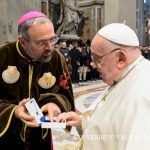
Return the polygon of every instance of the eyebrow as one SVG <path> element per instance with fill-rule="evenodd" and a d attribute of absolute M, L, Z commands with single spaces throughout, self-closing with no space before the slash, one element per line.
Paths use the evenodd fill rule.
<path fill-rule="evenodd" d="M 57 35 L 55 33 L 53 36 L 46 39 L 38 39 L 35 41 L 43 41 L 51 39 L 55 37 L 57 37 Z M 32 40 L 30 36 L 27 37 L 29 38 L 27 39 Z"/>
<path fill-rule="evenodd" d="M 55 38 L 57 36 L 55 36 L 45 39 L 40 39 L 36 41 L 45 41 Z"/>
<path fill-rule="evenodd" d="M 101 59 L 107 55 L 114 52 L 118 50 L 125 50 L 121 48 L 115 48 L 110 51 L 100 56 L 96 53 L 92 52 L 94 53 L 91 53 L 94 58 L 95 56 L 96 60 L 97 58 L 100 59 Z"/>
<path fill-rule="evenodd" d="M 102 55 L 97 54 L 99 53 L 92 52 L 92 54 L 91 52 L 92 56 L 97 57 L 101 57 Z"/>

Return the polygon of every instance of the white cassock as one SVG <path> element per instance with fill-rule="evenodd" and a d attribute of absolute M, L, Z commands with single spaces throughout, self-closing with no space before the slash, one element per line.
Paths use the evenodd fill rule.
<path fill-rule="evenodd" d="M 81 140 L 83 144 L 82 147 L 83 150 L 150 150 L 150 61 L 145 59 L 142 56 L 139 58 L 127 68 L 119 78 L 117 84 L 109 88 L 102 97 L 102 100 L 97 105 L 88 123 L 88 124 L 84 130 L 82 140 Z"/>

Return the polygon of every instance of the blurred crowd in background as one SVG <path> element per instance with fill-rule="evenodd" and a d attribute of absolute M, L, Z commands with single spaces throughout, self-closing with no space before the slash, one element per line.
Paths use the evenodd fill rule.
<path fill-rule="evenodd" d="M 148 45 L 140 45 L 140 49 L 142 54 L 146 59 L 150 60 L 150 46 Z"/>
<path fill-rule="evenodd" d="M 69 70 L 72 81 L 72 83 L 76 83 L 89 81 L 93 81 L 100 80 L 100 76 L 94 63 L 93 61 L 92 63 L 90 47 L 91 42 L 88 38 L 88 40 L 83 42 L 80 38 L 80 40 L 75 40 L 67 39 L 63 38 L 62 40 L 61 38 L 55 46 L 55 48 L 59 50 L 64 56 Z M 150 46 L 148 45 L 140 45 L 140 49 L 142 54 L 146 59 L 150 60 Z"/>
<path fill-rule="evenodd" d="M 95 81 L 100 79 L 100 77 L 96 67 L 94 63 L 92 62 L 90 48 L 91 41 L 89 39 L 85 42 L 84 43 L 81 39 L 79 40 L 73 40 L 67 39 L 63 38 L 65 39 L 60 39 L 56 45 L 55 44 L 55 48 L 59 50 L 64 56 L 69 70 L 72 81 L 72 83 L 76 83 L 89 81 Z"/>

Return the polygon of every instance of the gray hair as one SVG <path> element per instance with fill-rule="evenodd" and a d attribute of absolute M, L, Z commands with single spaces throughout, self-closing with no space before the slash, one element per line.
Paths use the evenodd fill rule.
<path fill-rule="evenodd" d="M 27 32 L 28 30 L 33 24 L 38 23 L 46 23 L 47 22 L 52 23 L 50 19 L 45 17 L 37 17 L 39 18 L 34 18 L 26 21 L 25 23 L 21 24 L 18 28 L 18 35 L 22 35 L 22 36 L 27 42 L 28 38 Z"/>

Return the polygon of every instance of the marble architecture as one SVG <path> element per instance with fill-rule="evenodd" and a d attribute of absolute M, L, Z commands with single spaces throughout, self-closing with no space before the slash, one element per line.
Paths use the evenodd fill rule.
<path fill-rule="evenodd" d="M 79 7 L 83 9 L 85 13 L 85 15 L 88 19 L 85 24 L 85 27 L 82 29 L 85 31 L 83 35 L 84 38 L 91 37 L 89 38 L 93 37 L 93 36 L 99 28 L 107 24 L 115 22 L 124 22 L 136 31 L 136 32 L 140 38 L 141 42 L 144 34 L 143 31 L 144 30 L 142 26 L 143 22 L 142 19 L 143 5 L 143 1 L 139 0 L 78 0 L 78 3 Z"/>
<path fill-rule="evenodd" d="M 136 6 L 137 6 L 136 11 L 136 18 L 137 16 L 136 23 L 136 32 L 139 38 L 139 41 L 141 45 L 144 45 L 145 44 L 147 39 L 146 40 L 147 35 L 146 30 L 147 32 L 147 24 L 144 18 L 144 5 L 143 0 L 137 0 L 136 3 L 137 1 Z"/>
<path fill-rule="evenodd" d="M 78 0 L 78 5 L 84 12 L 84 20 L 83 33 L 82 38 L 83 40 L 87 40 L 89 38 L 91 39 L 94 35 L 104 24 L 104 0 Z"/>
<path fill-rule="evenodd" d="M 0 36 L 0 44 L 2 44 L 9 41 L 14 41 L 17 37 L 17 22 L 20 17 L 26 12 L 30 10 L 41 10 L 41 0 L 34 0 L 30 1 L 26 0 L 8 0 L 10 1 L 4 0 L 0 0 Z"/>
<path fill-rule="evenodd" d="M 76 37 L 82 38 L 83 40 L 92 39 L 95 33 L 103 26 L 110 23 L 115 22 L 124 22 L 136 31 L 138 35 L 141 42 L 143 41 L 145 32 L 144 33 L 143 21 L 142 16 L 143 18 L 143 0 L 72 0 L 74 1 L 68 0 L 31 0 L 33 1 L 15 0 L 11 1 L 1 0 L 0 19 L 0 44 L 10 41 L 12 41 L 17 38 L 17 21 L 20 17 L 24 13 L 30 10 L 40 10 L 49 16 L 52 20 L 54 24 L 57 33 L 58 27 L 60 31 L 61 29 L 61 34 L 64 34 L 68 36 L 73 35 Z M 73 8 L 72 10 L 75 21 L 74 25 L 72 21 L 68 26 L 64 25 L 67 21 L 63 22 L 61 27 L 58 21 L 61 18 L 59 18 L 62 14 L 62 8 L 66 7 L 62 3 L 66 1 L 67 5 L 71 4 Z M 65 20 L 65 18 L 63 15 L 62 19 Z M 76 30 L 71 30 L 74 28 Z"/>

